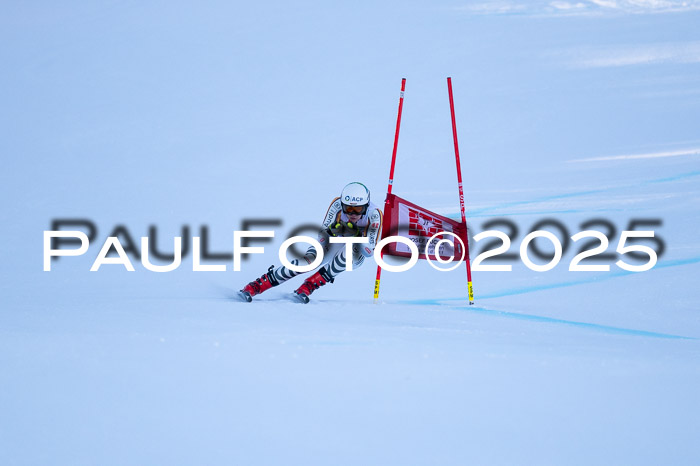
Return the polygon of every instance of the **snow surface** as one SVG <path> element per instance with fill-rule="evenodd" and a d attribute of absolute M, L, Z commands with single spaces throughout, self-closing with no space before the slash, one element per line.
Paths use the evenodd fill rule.
<path fill-rule="evenodd" d="M 700 199 L 698 65 L 692 61 L 648 68 L 566 68 L 577 47 L 586 44 L 586 59 L 607 44 L 647 43 L 677 33 L 692 41 L 698 13 L 606 18 L 475 17 L 450 7 L 432 9 L 410 5 L 371 7 L 212 5 L 204 7 L 106 3 L 89 6 L 3 6 L 2 136 L 0 307 L 0 465 L 247 464 L 498 464 L 697 464 L 700 459 L 700 292 L 698 288 Z M 365 181 L 380 202 L 386 185 L 400 78 L 408 78 L 394 193 L 446 215 L 459 218 L 445 75 L 453 75 L 468 217 L 474 234 L 488 221 L 507 217 L 520 227 L 511 252 L 536 221 L 555 217 L 574 235 L 588 219 L 604 218 L 622 231 L 631 219 L 661 219 L 656 231 L 667 246 L 657 265 L 649 272 L 629 273 L 611 264 L 610 272 L 568 272 L 577 245 L 571 246 L 556 269 L 538 274 L 513 261 L 513 272 L 474 272 L 475 306 L 467 305 L 465 269 L 440 274 L 421 261 L 410 273 L 383 273 L 379 305 L 371 299 L 376 268 L 371 262 L 316 292 L 307 306 L 288 300 L 301 278 L 267 292 L 249 305 L 236 299 L 235 291 L 278 261 L 276 249 L 295 226 L 321 220 L 330 201 L 349 180 Z M 248 218 L 282 219 L 273 242 L 245 262 L 241 271 L 193 272 L 191 253 L 177 271 L 161 274 L 106 264 L 98 273 L 88 271 L 108 233 L 122 224 L 136 240 L 157 224 L 159 250 L 170 251 L 182 225 L 208 225 L 212 251 L 231 252 L 234 232 Z M 98 226 L 98 238 L 83 257 L 54 260 L 51 272 L 42 272 L 42 234 L 56 218 L 88 218 Z M 592 23 L 598 32 L 595 40 L 585 35 Z M 403 52 L 394 39 L 406 33 Z"/>

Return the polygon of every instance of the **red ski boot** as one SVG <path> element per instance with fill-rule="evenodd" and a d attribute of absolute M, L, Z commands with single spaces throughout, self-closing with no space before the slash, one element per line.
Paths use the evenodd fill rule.
<path fill-rule="evenodd" d="M 243 289 L 239 291 L 239 295 L 247 302 L 251 302 L 253 296 L 260 294 L 272 287 L 277 286 L 279 283 L 274 276 L 274 266 L 270 266 L 267 273 L 246 285 Z"/>
<path fill-rule="evenodd" d="M 298 289 L 294 291 L 295 296 L 303 303 L 309 303 L 309 296 L 318 288 L 328 283 L 332 283 L 334 281 L 326 272 L 323 268 L 307 279 Z"/>

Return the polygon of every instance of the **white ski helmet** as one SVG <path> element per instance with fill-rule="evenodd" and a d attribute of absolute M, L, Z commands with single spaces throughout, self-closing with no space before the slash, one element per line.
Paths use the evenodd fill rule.
<path fill-rule="evenodd" d="M 351 213 L 358 213 L 363 215 L 366 213 L 370 200 L 370 192 L 364 184 L 357 182 L 352 182 L 345 186 L 342 191 L 340 197 L 343 210 L 346 214 Z M 353 209 L 352 207 L 360 207 L 362 210 Z M 349 212 L 348 210 L 353 211 L 355 212 Z"/>

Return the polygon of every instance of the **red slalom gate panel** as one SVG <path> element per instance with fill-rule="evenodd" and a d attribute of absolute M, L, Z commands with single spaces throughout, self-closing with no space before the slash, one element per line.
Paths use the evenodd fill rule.
<path fill-rule="evenodd" d="M 452 233 L 462 240 L 466 235 L 465 227 L 461 223 L 421 207 L 396 195 L 389 194 L 387 204 L 388 210 L 384 216 L 386 237 L 391 236 L 400 236 L 408 239 L 417 245 L 420 260 L 429 258 L 433 261 L 437 256 L 446 261 L 452 258 L 459 260 L 466 256 L 464 245 L 457 240 L 452 235 L 440 233 Z M 410 249 L 404 243 L 391 242 L 383 250 L 383 254 L 405 257 L 411 257 Z M 442 239 L 448 240 L 452 245 L 442 242 L 436 252 L 435 248 Z"/>

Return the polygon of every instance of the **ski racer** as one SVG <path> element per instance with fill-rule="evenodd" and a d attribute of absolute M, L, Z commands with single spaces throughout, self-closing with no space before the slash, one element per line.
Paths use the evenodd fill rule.
<path fill-rule="evenodd" d="M 329 237 L 367 237 L 369 242 L 352 244 L 352 267 L 356 268 L 362 265 L 366 258 L 371 257 L 380 238 L 382 223 L 382 211 L 370 201 L 370 192 L 364 184 L 353 181 L 344 187 L 340 197 L 335 198 L 331 203 L 322 224 L 324 228 L 319 232 L 318 241 L 324 250 L 324 265 L 302 283 L 294 292 L 294 296 L 302 302 L 308 303 L 310 295 L 318 288 L 334 281 L 338 274 L 346 269 L 346 245 L 342 243 L 330 243 Z M 240 296 L 248 302 L 252 301 L 252 297 L 260 294 L 300 274 L 284 266 L 277 267 L 273 265 L 259 278 L 249 283 L 239 292 Z M 301 260 L 297 259 L 290 261 L 294 266 L 311 264 L 317 257 L 317 250 L 312 245 Z"/>

